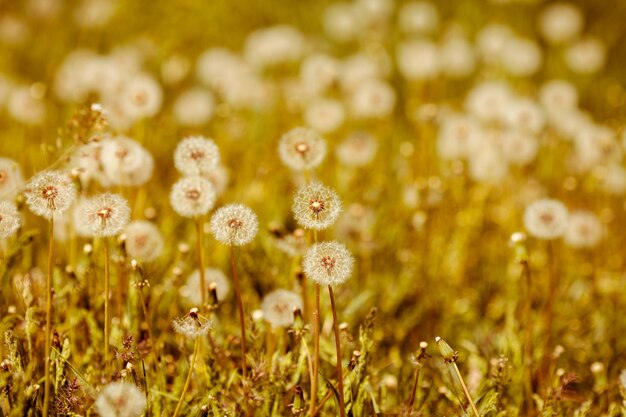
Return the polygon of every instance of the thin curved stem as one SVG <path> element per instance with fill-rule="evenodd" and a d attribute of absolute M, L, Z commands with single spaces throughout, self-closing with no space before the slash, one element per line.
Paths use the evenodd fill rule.
<path fill-rule="evenodd" d="M 206 308 L 206 292 L 205 272 L 203 260 L 203 242 L 202 223 L 199 217 L 195 220 L 196 228 L 196 249 L 200 280 L 200 285 L 201 297 L 202 309 Z"/>
<path fill-rule="evenodd" d="M 245 321 L 243 305 L 241 295 L 241 291 L 238 277 L 236 269 L 234 253 L 234 248 L 231 244 L 230 248 L 231 264 L 233 279 L 235 287 L 237 305 L 239 316 L 241 335 L 242 368 L 242 375 L 244 380 L 247 379 L 246 350 L 246 344 Z"/>
<path fill-rule="evenodd" d="M 196 338 L 194 344 L 194 349 L 187 377 L 180 397 L 173 415 L 173 417 L 177 417 L 179 413 L 181 407 L 186 393 L 190 384 L 191 378 L 197 357 L 199 349 L 199 338 Z"/>
<path fill-rule="evenodd" d="M 319 347 L 320 325 L 319 321 L 320 303 L 320 285 L 315 283 L 315 301 L 313 313 L 314 329 L 314 347 L 313 370 L 311 385 L 310 412 L 310 417 L 314 417 L 315 406 L 317 394 L 319 359 Z"/>
<path fill-rule="evenodd" d="M 333 317 L 333 325 L 335 337 L 335 341 L 337 362 L 336 369 L 337 367 L 338 388 L 339 398 L 340 416 L 345 417 L 345 404 L 344 400 L 343 377 L 342 365 L 341 356 L 340 339 L 334 294 L 331 286 L 329 285 L 328 287 L 331 304 L 332 313 Z"/>
<path fill-rule="evenodd" d="M 49 239 L 48 264 L 46 286 L 46 323 L 45 346 L 45 382 L 43 406 L 42 413 L 43 417 L 47 417 L 50 398 L 50 367 L 51 345 L 52 303 L 52 283 L 53 261 L 53 245 L 54 223 L 54 217 L 51 216 L 49 224 Z"/>
<path fill-rule="evenodd" d="M 464 392 L 476 417 L 480 417 L 480 415 L 473 401 L 466 385 L 458 367 L 456 363 L 457 362 L 452 362 L 453 367 L 458 377 Z"/>
<path fill-rule="evenodd" d="M 104 240 L 104 287 L 105 285 L 104 294 L 104 354 L 105 372 L 108 368 L 109 344 L 109 290 L 110 285 L 109 262 L 109 255 L 108 242 L 106 238 Z"/>

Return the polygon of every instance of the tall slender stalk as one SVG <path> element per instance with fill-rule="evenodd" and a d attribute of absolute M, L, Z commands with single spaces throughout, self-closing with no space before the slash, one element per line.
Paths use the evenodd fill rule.
<path fill-rule="evenodd" d="M 181 407 L 186 393 L 190 384 L 191 378 L 197 357 L 199 349 L 199 342 L 200 338 L 196 338 L 194 342 L 194 348 L 191 362 L 189 368 L 188 374 L 180 397 L 173 415 L 173 417 L 177 417 L 179 413 Z"/>
<path fill-rule="evenodd" d="M 230 249 L 231 265 L 234 284 L 235 288 L 237 305 L 239 316 L 240 327 L 241 333 L 241 342 L 242 364 L 242 375 L 244 380 L 247 379 L 246 351 L 246 344 L 245 321 L 244 312 L 241 295 L 241 291 L 238 277 L 236 269 L 234 251 L 234 246 L 230 245 Z"/>
<path fill-rule="evenodd" d="M 320 285 L 315 283 L 315 300 L 313 314 L 312 314 L 314 325 L 314 348 L 313 371 L 311 384 L 310 407 L 310 417 L 314 417 L 314 413 L 317 396 L 318 375 L 319 363 L 319 347 L 320 325 L 319 321 L 320 305 Z"/>
<path fill-rule="evenodd" d="M 47 417 L 50 398 L 50 367 L 51 345 L 52 303 L 52 284 L 53 262 L 53 246 L 54 224 L 54 216 L 51 214 L 49 225 L 49 237 L 48 260 L 46 287 L 46 323 L 45 346 L 45 382 L 43 406 L 42 413 L 43 417 Z"/>
<path fill-rule="evenodd" d="M 104 287 L 105 285 L 104 294 L 104 354 L 105 372 L 108 368 L 109 344 L 109 290 L 110 284 L 109 261 L 109 254 L 108 241 L 105 237 L 103 244 L 104 244 Z"/>
<path fill-rule="evenodd" d="M 202 223 L 200 218 L 196 218 L 195 222 L 196 228 L 196 249 L 200 280 L 200 285 L 201 297 L 202 309 L 206 309 L 206 294 L 205 271 L 203 261 L 203 238 Z"/>
<path fill-rule="evenodd" d="M 532 387 L 533 367 L 532 363 L 533 351 L 533 334 L 532 307 L 532 285 L 530 269 L 527 258 L 520 261 L 522 268 L 523 287 L 524 285 L 523 293 L 525 297 L 523 319 L 525 323 L 523 350 L 524 384 L 526 411 L 529 416 L 534 415 L 532 395 Z"/>
<path fill-rule="evenodd" d="M 313 372 L 311 384 L 310 407 L 310 417 L 314 417 L 315 405 L 317 398 L 318 375 L 319 365 L 319 348 L 320 326 L 320 285 L 315 283 L 315 301 L 312 316 L 314 327 L 314 353 Z M 314 243 L 317 243 L 317 230 L 313 230 Z"/>
<path fill-rule="evenodd" d="M 341 355 L 340 340 L 339 329 L 336 310 L 335 300 L 331 284 L 328 287 L 331 304 L 332 313 L 333 317 L 333 325 L 335 337 L 335 342 L 337 362 L 336 366 L 337 370 L 338 385 L 340 416 L 345 417 L 345 404 L 344 400 L 343 377 Z"/>
<path fill-rule="evenodd" d="M 453 360 L 452 364 L 455 371 L 461 384 L 463 390 L 476 417 L 480 417 L 480 415 L 472 399 L 468 389 L 466 385 L 458 367 L 455 360 L 454 362 Z"/>
<path fill-rule="evenodd" d="M 541 368 L 541 380 L 545 382 L 548 378 L 551 359 L 551 352 L 553 341 L 553 324 L 554 306 L 559 285 L 558 280 L 558 273 L 556 269 L 556 265 L 553 242 L 547 242 L 548 262 L 548 269 L 549 273 L 548 282 L 548 296 L 544 312 L 544 320 L 546 324 L 546 330 L 543 357 L 543 362 Z"/>

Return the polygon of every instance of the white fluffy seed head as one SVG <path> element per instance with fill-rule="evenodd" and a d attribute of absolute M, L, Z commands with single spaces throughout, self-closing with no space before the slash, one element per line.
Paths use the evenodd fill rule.
<path fill-rule="evenodd" d="M 132 77 L 125 81 L 122 85 L 119 97 L 120 104 L 125 114 L 135 120 L 145 117 L 150 117 L 156 115 L 161 107 L 163 96 L 161 87 L 155 79 L 148 75 L 144 74 L 140 74 Z"/>
<path fill-rule="evenodd" d="M 570 214 L 568 218 L 568 223 L 564 235 L 564 239 L 565 243 L 574 248 L 592 248 L 598 245 L 604 235 L 604 229 L 601 222 L 595 214 L 585 211 L 578 211 Z"/>
<path fill-rule="evenodd" d="M 164 241 L 159 229 L 149 221 L 141 220 L 131 222 L 127 225 L 124 232 L 126 236 L 125 245 L 126 252 L 133 258 L 146 262 L 151 262 L 157 259 L 163 251 L 164 245 Z"/>
<path fill-rule="evenodd" d="M 94 236 L 114 236 L 120 233 L 128 223 L 130 218 L 130 210 L 127 200 L 118 194 L 108 193 L 104 193 L 88 199 L 81 206 L 79 217 L 85 228 Z"/>
<path fill-rule="evenodd" d="M 337 194 L 331 189 L 319 183 L 312 183 L 303 187 L 296 193 L 292 207 L 292 211 L 296 220 L 300 226 L 306 229 L 323 230 L 331 226 L 336 220 L 341 210 L 341 203 Z"/>
<path fill-rule="evenodd" d="M 9 200 L 14 199 L 23 183 L 23 179 L 19 165 L 11 159 L 0 157 L 0 200 Z"/>
<path fill-rule="evenodd" d="M 536 238 L 548 240 L 557 238 L 563 235 L 567 227 L 568 221 L 568 210 L 560 201 L 552 199 L 541 199 L 529 205 L 526 209 L 524 215 L 524 224 L 528 232 Z"/>
<path fill-rule="evenodd" d="M 219 302 L 227 298 L 230 292 L 230 284 L 226 276 L 221 270 L 213 268 L 205 268 L 204 274 L 205 282 L 205 289 L 208 290 L 210 285 L 215 284 L 217 296 Z M 200 305 L 202 301 L 201 292 L 200 275 L 200 271 L 197 269 L 189 275 L 185 284 L 179 290 L 181 296 L 184 298 L 188 305 Z"/>
<path fill-rule="evenodd" d="M 107 182 L 113 185 L 132 186 L 140 186 L 144 184 L 151 178 L 154 165 L 153 156 L 137 142 L 129 138 L 121 136 L 118 136 L 104 141 L 103 140 L 100 155 L 100 160 L 107 178 Z"/>
<path fill-rule="evenodd" d="M 343 244 L 333 241 L 314 244 L 307 252 L 303 259 L 303 268 L 305 275 L 320 285 L 336 285 L 344 282 L 351 276 L 354 261 L 352 256 L 346 247 Z"/>
<path fill-rule="evenodd" d="M 378 149 L 378 144 L 376 139 L 369 133 L 361 131 L 352 133 L 337 146 L 336 151 L 336 155 L 339 161 L 344 165 L 358 167 L 368 165 L 374 158 Z"/>
<path fill-rule="evenodd" d="M 32 212 L 47 219 L 51 219 L 53 215 L 62 213 L 68 209 L 74 201 L 76 197 L 76 190 L 69 176 L 62 172 L 53 170 L 40 172 L 30 179 L 25 188 L 26 202 Z"/>
<path fill-rule="evenodd" d="M 226 245 L 237 246 L 244 245 L 252 241 L 258 232 L 258 222 L 256 214 L 247 206 L 240 204 L 229 204 L 217 210 L 211 219 L 210 229 L 216 240 Z"/>
<path fill-rule="evenodd" d="M 266 295 L 263 299 L 261 307 L 264 319 L 271 324 L 272 328 L 287 327 L 293 324 L 294 320 L 294 311 L 296 308 L 302 310 L 303 308 L 303 303 L 300 295 L 291 291 L 282 289 L 278 289 Z"/>
<path fill-rule="evenodd" d="M 192 136 L 182 140 L 178 145 L 174 154 L 174 160 L 176 168 L 179 172 L 186 176 L 199 175 L 204 175 L 215 169 L 218 165 L 220 158 L 218 147 L 213 140 L 200 136 Z"/>
<path fill-rule="evenodd" d="M 170 202 L 175 211 L 182 217 L 193 218 L 201 216 L 207 213 L 213 208 L 216 199 L 216 195 L 213 187 L 210 181 L 202 177 L 196 176 L 189 176 L 181 179 L 173 185 L 170 195 Z"/>
<path fill-rule="evenodd" d="M 320 165 L 326 155 L 327 147 L 325 140 L 313 130 L 306 128 L 295 128 L 284 134 L 281 138 L 279 144 L 279 154 L 282 161 L 285 165 L 294 170 L 306 170 L 314 168 Z"/>
<path fill-rule="evenodd" d="M 146 408 L 146 399 L 144 394 L 133 384 L 122 382 L 113 382 L 106 385 L 102 392 L 98 396 L 95 403 L 95 407 L 99 415 L 103 417 L 138 417 L 142 415 Z"/>
<path fill-rule="evenodd" d="M 22 217 L 16 208 L 15 204 L 5 201 L 0 201 L 0 239 L 6 238 L 16 233 L 22 223 Z"/>
<path fill-rule="evenodd" d="M 192 308 L 188 314 L 173 321 L 172 325 L 176 333 L 180 334 L 191 339 L 195 339 L 206 335 L 212 327 L 212 323 L 206 318 L 198 314 L 198 308 Z"/>

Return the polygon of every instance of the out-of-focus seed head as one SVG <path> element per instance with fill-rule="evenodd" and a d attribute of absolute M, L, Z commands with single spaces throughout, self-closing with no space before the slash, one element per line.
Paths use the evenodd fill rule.
<path fill-rule="evenodd" d="M 183 177 L 173 185 L 170 195 L 170 202 L 174 210 L 183 217 L 192 218 L 202 216 L 212 209 L 215 203 L 216 196 L 212 185 L 210 181 L 202 177 L 197 176 Z"/>
<path fill-rule="evenodd" d="M 185 176 L 206 175 L 217 167 L 220 160 L 219 149 L 213 140 L 200 136 L 192 136 L 182 140 L 178 145 L 174 154 L 175 168 Z"/>
<path fill-rule="evenodd" d="M 567 227 L 568 221 L 568 210 L 560 201 L 552 199 L 541 199 L 529 205 L 526 209 L 524 215 L 524 224 L 528 232 L 536 238 L 548 240 L 557 238 L 563 235 Z"/>
<path fill-rule="evenodd" d="M 225 300 L 228 296 L 230 292 L 230 284 L 226 276 L 221 270 L 213 268 L 205 268 L 204 274 L 205 282 L 205 286 L 208 290 L 211 285 L 215 285 L 215 289 L 218 300 L 221 301 Z M 180 294 L 189 305 L 199 305 L 202 303 L 200 289 L 200 271 L 197 269 L 189 275 L 185 284 L 180 289 Z"/>
<path fill-rule="evenodd" d="M 294 309 L 302 310 L 303 306 L 302 297 L 298 294 L 288 290 L 279 289 L 267 294 L 263 299 L 261 307 L 264 319 L 268 321 L 274 328 L 281 327 L 288 327 L 294 323 Z"/>
<path fill-rule="evenodd" d="M 125 232 L 126 236 L 125 243 L 126 252 L 132 257 L 137 258 L 145 262 L 151 262 L 157 259 L 163 250 L 164 246 L 164 240 L 158 228 L 153 224 L 147 221 L 141 220 L 130 222 L 126 227 Z"/>
<path fill-rule="evenodd" d="M 312 169 L 320 165 L 324 158 L 327 152 L 327 146 L 325 141 L 321 136 L 311 129 L 301 127 L 293 129 L 282 136 L 279 143 L 279 154 L 283 163 L 291 169 L 299 171 Z"/>
<path fill-rule="evenodd" d="M 99 415 L 103 417 L 139 417 L 144 413 L 147 405 L 145 395 L 133 384 L 122 382 L 113 382 L 106 385 L 102 391 L 98 396 L 95 403 L 95 407 Z"/>
<path fill-rule="evenodd" d="M 14 204 L 7 201 L 0 201 L 0 239 L 6 238 L 16 233 L 22 223 L 22 217 Z"/>
<path fill-rule="evenodd" d="M 0 157 L 0 200 L 7 200 L 14 199 L 23 183 L 23 177 L 19 165 L 11 159 Z"/>

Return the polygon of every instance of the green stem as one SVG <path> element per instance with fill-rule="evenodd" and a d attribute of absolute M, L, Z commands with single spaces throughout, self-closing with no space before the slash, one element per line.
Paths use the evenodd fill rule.
<path fill-rule="evenodd" d="M 50 398 L 50 367 L 51 345 L 52 306 L 52 284 L 53 262 L 53 245 L 54 223 L 54 218 L 51 214 L 49 226 L 49 239 L 48 262 L 46 289 L 46 323 L 45 346 L 45 382 L 43 406 L 42 413 L 43 417 L 47 417 Z"/>
<path fill-rule="evenodd" d="M 104 244 L 104 313 L 104 353 L 105 373 L 108 368 L 109 344 L 109 289 L 110 285 L 109 262 L 109 253 L 108 242 L 105 237 Z"/>
<path fill-rule="evenodd" d="M 234 252 L 234 248 L 231 244 L 230 248 L 231 264 L 233 279 L 235 287 L 237 305 L 239 316 L 241 335 L 241 342 L 242 364 L 242 375 L 244 380 L 247 379 L 246 351 L 246 344 L 245 321 L 243 305 L 241 295 L 241 291 L 238 277 L 236 269 Z"/>
<path fill-rule="evenodd" d="M 199 217 L 195 220 L 196 228 L 196 248 L 198 264 L 200 280 L 201 301 L 203 310 L 206 306 L 206 294 L 205 271 L 203 261 L 203 242 L 202 223 Z"/>
<path fill-rule="evenodd" d="M 198 353 L 199 347 L 199 338 L 195 338 L 194 347 L 192 359 L 189 368 L 188 374 L 180 397 L 173 415 L 173 417 L 177 417 L 179 413 L 181 407 L 186 393 L 190 384 L 191 378 Z"/>
<path fill-rule="evenodd" d="M 328 287 L 331 304 L 332 313 L 333 317 L 333 325 L 335 337 L 335 341 L 337 362 L 336 366 L 337 370 L 339 399 L 340 415 L 341 417 L 345 417 L 345 404 L 344 400 L 343 377 L 342 365 L 341 356 L 340 339 L 338 322 L 337 317 L 335 301 L 334 295 L 332 290 L 332 286 L 329 285 Z"/>
<path fill-rule="evenodd" d="M 456 363 L 457 362 L 452 362 L 453 367 L 458 377 L 464 392 L 476 417 L 480 417 L 480 415 L 473 401 L 466 385 L 464 381 Z"/>

